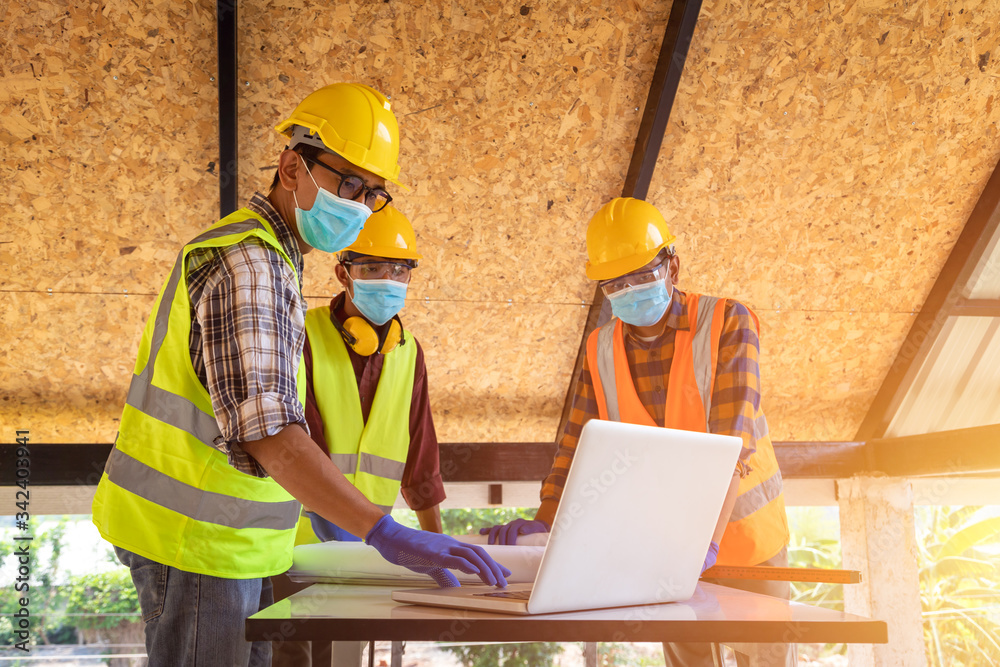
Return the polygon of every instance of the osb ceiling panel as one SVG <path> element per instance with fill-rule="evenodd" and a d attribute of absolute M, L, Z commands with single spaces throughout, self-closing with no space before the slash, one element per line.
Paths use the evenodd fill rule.
<path fill-rule="evenodd" d="M 17 0 L 0 6 L 0 143 L 4 154 L 0 167 L 0 204 L 5 212 L 0 248 L 5 290 L 72 293 L 156 292 L 180 246 L 218 213 L 217 178 L 206 171 L 218 154 L 216 85 L 210 81 L 216 67 L 214 3 L 171 1 L 151 4 L 112 0 L 94 4 Z"/>
<path fill-rule="evenodd" d="M 370 82 L 390 96 L 403 131 L 402 177 L 413 191 L 393 193 L 416 227 L 423 260 L 404 318 L 426 347 L 437 430 L 444 441 L 551 440 L 555 432 L 592 289 L 582 274 L 583 228 L 592 211 L 620 190 L 669 8 L 662 3 L 550 3 L 532 8 L 515 2 L 490 8 L 438 1 L 411 8 L 404 3 L 362 2 L 295 8 L 264 2 L 240 2 L 240 78 L 240 121 L 241 199 L 268 186 L 283 141 L 272 129 L 313 88 L 342 79 Z M 55 4 L 18 2 L 0 11 L 0 27 L 11 44 L 4 64 L 33 62 L 0 84 L 4 140 L 22 159 L 2 166 L 16 225 L 0 245 L 4 266 L 20 267 L 5 278 L 3 310 L 13 343 L 1 352 L 3 428 L 31 427 L 39 441 L 108 441 L 113 438 L 146 309 L 134 305 L 156 293 L 182 241 L 216 219 L 218 181 L 213 4 L 165 2 L 149 13 L 122 1 L 66 17 Z M 338 290 L 330 256 L 307 256 L 306 293 L 316 304 Z M 17 322 L 30 316 L 33 334 L 20 334 Z M 77 106 L 72 117 L 43 111 Z M 108 345 L 109 316 L 120 337 Z"/>
<path fill-rule="evenodd" d="M 482 2 L 437 2 L 423 3 L 345 3 L 290 12 L 279 3 L 251 2 L 241 4 L 240 62 L 248 83 L 241 108 L 242 196 L 269 186 L 278 154 L 286 142 L 272 127 L 317 85 L 342 80 L 369 82 L 390 97 L 402 130 L 401 179 L 412 192 L 393 191 L 399 208 L 413 220 L 425 261 L 413 292 L 420 298 L 496 303 L 512 300 L 522 308 L 589 301 L 593 292 L 582 273 L 585 221 L 607 199 L 620 193 L 669 10 L 665 2 L 617 3 L 554 1 L 531 7 L 519 1 L 484 7 Z M 313 255 L 307 271 L 306 293 L 322 294 L 336 287 L 332 258 Z"/>
<path fill-rule="evenodd" d="M 134 296 L 56 293 L 49 295 L 31 292 L 9 293 L 0 296 L 0 376 L 3 380 L 0 397 L 0 441 L 13 442 L 15 429 L 28 429 L 34 443 L 113 442 L 138 348 L 140 330 L 153 304 L 154 296 Z"/>
<path fill-rule="evenodd" d="M 1000 120 L 999 2 L 729 2 L 721 0 L 704 5 L 648 198 L 666 212 L 679 239 L 683 287 L 742 298 L 761 315 L 765 410 L 775 439 L 838 440 L 853 438 L 904 338 L 1000 156 L 997 125 Z"/>
<path fill-rule="evenodd" d="M 776 439 L 850 439 L 1000 154 L 997 2 L 736 3 L 706 0 L 649 197 L 665 211 L 680 238 L 683 287 L 741 297 L 762 315 L 765 407 Z M 302 3 L 240 2 L 240 197 L 268 187 L 282 142 L 272 127 L 316 86 L 339 80 L 368 81 L 391 96 L 403 134 L 401 177 L 413 190 L 393 194 L 415 225 L 424 256 L 403 317 L 426 347 L 436 425 L 443 441 L 528 441 L 553 439 L 593 287 L 583 276 L 585 227 L 594 210 L 621 189 L 669 9 L 667 2 L 513 3 L 484 7 L 470 1 Z M 27 426 L 37 441 L 108 442 L 114 436 L 142 324 L 180 244 L 216 218 L 218 183 L 214 2 L 166 0 L 151 5 L 119 0 L 67 8 L 63 3 L 16 0 L 0 5 L 0 199 L 7 213 L 0 235 L 0 379 L 0 440 Z M 316 305 L 338 290 L 330 256 L 307 256 L 306 293 Z"/>
<path fill-rule="evenodd" d="M 285 143 L 272 127 L 317 85 L 339 80 L 370 82 L 390 97 L 402 132 L 401 179 L 412 191 L 392 191 L 398 208 L 413 221 L 424 258 L 410 289 L 411 302 L 403 316 L 427 347 L 432 398 L 439 434 L 446 441 L 551 441 L 555 436 L 586 313 L 581 305 L 593 296 L 583 272 L 585 222 L 605 199 L 620 193 L 669 9 L 664 3 L 505 2 L 493 5 L 441 1 L 426 3 L 348 3 L 289 12 L 277 3 L 241 3 L 240 63 L 249 83 L 242 103 L 241 195 L 270 186 L 276 157 Z M 332 256 L 312 252 L 307 258 L 305 293 L 319 297 L 339 291 Z"/>
<path fill-rule="evenodd" d="M 137 3 L 114 0 L 91 4 L 16 0 L 0 3 L 0 200 L 5 219 L 0 234 L 0 441 L 12 441 L 15 429 L 29 429 L 36 442 L 110 442 L 115 434 L 142 327 L 155 294 L 183 240 L 197 232 L 218 211 L 217 179 L 205 171 L 210 161 L 218 159 L 216 97 L 211 79 L 215 68 L 214 2 Z"/>

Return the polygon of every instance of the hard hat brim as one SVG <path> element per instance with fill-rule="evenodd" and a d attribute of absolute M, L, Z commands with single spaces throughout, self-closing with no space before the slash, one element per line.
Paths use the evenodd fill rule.
<path fill-rule="evenodd" d="M 664 244 L 646 252 L 612 261 L 596 264 L 588 261 L 586 265 L 586 274 L 589 279 L 599 281 L 617 278 L 640 269 L 651 262 L 668 243 Z"/>

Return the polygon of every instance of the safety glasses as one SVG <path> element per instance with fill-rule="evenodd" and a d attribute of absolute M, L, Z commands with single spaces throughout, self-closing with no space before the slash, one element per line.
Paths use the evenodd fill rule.
<path fill-rule="evenodd" d="M 599 284 L 605 295 L 609 297 L 613 294 L 625 289 L 638 286 L 652 283 L 665 278 L 668 274 L 668 264 L 664 263 L 650 269 L 645 269 L 633 272 L 616 278 L 600 281 Z"/>
<path fill-rule="evenodd" d="M 403 283 L 409 283 L 413 266 L 402 262 L 372 260 L 370 261 L 341 261 L 347 268 L 351 277 L 356 280 L 382 280 L 387 279 Z"/>
<path fill-rule="evenodd" d="M 342 173 L 328 165 L 315 159 L 304 156 L 302 157 L 311 164 L 317 165 L 337 175 L 340 179 L 337 195 L 343 199 L 354 200 L 364 191 L 364 203 L 373 213 L 381 210 L 393 200 L 390 194 L 384 189 L 380 187 L 370 187 L 366 185 L 361 177 L 355 175 Z"/>

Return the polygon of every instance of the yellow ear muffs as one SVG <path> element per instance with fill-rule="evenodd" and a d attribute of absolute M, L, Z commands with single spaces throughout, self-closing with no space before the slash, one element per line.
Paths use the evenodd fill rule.
<path fill-rule="evenodd" d="M 380 350 L 381 354 L 386 354 L 395 348 L 399 344 L 402 339 L 402 327 L 398 317 L 394 317 L 390 322 L 385 335 L 385 339 Z"/>
<path fill-rule="evenodd" d="M 393 318 L 385 329 L 381 341 L 379 333 L 368 321 L 361 317 L 349 317 L 340 328 L 346 343 L 358 354 L 362 356 L 370 356 L 378 352 L 386 354 L 396 347 L 402 339 L 402 326 L 397 316 Z"/>
<path fill-rule="evenodd" d="M 343 331 L 351 337 L 345 336 L 345 340 L 354 351 L 362 356 L 369 356 L 373 354 L 377 351 L 379 346 L 378 335 L 372 326 L 364 319 L 360 317 L 350 317 L 344 322 Z"/>

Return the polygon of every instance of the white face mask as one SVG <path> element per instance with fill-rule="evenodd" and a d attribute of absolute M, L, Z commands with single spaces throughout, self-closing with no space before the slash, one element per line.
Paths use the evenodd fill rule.
<path fill-rule="evenodd" d="M 667 311 L 672 299 L 672 289 L 666 285 L 666 277 L 650 283 L 627 288 L 614 293 L 608 297 L 614 315 L 626 323 L 641 327 L 651 326 L 659 321 Z"/>
<path fill-rule="evenodd" d="M 356 241 L 371 212 L 367 206 L 352 200 L 343 199 L 319 186 L 303 161 L 303 166 L 318 190 L 314 203 L 309 210 L 303 210 L 298 205 L 296 193 L 293 191 L 296 221 L 299 233 L 304 241 L 312 247 L 325 252 L 335 253 L 348 247 Z"/>
<path fill-rule="evenodd" d="M 407 291 L 407 284 L 388 279 L 384 280 L 366 280 L 352 279 L 353 291 L 352 300 L 354 304 L 369 321 L 377 325 L 383 325 L 398 314 L 405 304 L 405 299 Z"/>

